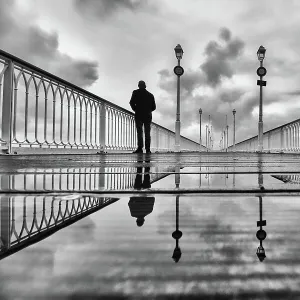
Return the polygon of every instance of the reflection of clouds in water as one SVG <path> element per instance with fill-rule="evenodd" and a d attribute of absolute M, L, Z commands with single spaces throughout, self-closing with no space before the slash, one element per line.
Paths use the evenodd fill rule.
<path fill-rule="evenodd" d="M 31 246 L 14 254 L 11 256 L 1 260 L 0 269 L 0 280 L 1 284 L 0 295 L 0 299 L 33 299 L 34 296 L 39 296 L 44 295 L 50 287 L 50 282 L 53 275 L 55 246 L 49 243 L 40 242 L 42 243 Z M 6 295 L 2 298 L 1 292 Z"/>
<path fill-rule="evenodd" d="M 193 290 L 187 287 L 193 286 L 196 291 L 211 291 L 218 284 L 215 289 L 250 290 L 249 281 L 255 282 L 257 291 L 262 291 L 267 287 L 260 282 L 260 274 L 266 277 L 264 284 L 274 284 L 287 274 L 297 275 L 295 270 L 299 251 L 299 239 L 297 234 L 293 238 L 282 231 L 292 227 L 295 233 L 299 227 L 293 226 L 299 223 L 298 209 L 293 210 L 292 201 L 286 206 L 283 198 L 263 197 L 263 218 L 267 220 L 266 230 L 268 234 L 265 247 L 267 255 L 266 263 L 257 265 L 256 249 L 259 243 L 255 236 L 257 228 L 255 223 L 259 218 L 259 202 L 257 197 L 208 197 L 200 195 L 196 197 L 179 197 L 179 221 L 183 236 L 180 242 L 183 253 L 180 269 L 174 269 L 171 255 L 175 245 L 171 235 L 175 227 L 176 205 L 175 196 L 169 197 L 162 196 L 156 197 L 155 208 L 151 214 L 145 228 L 138 228 L 132 220 L 128 206 L 129 197 L 118 203 L 118 209 L 114 206 L 107 207 L 99 214 L 94 214 L 62 230 L 40 243 L 45 248 L 58 248 L 55 257 L 54 275 L 41 275 L 41 278 L 50 279 L 43 285 L 45 294 L 63 299 L 76 299 L 75 295 L 83 299 L 105 293 L 111 294 L 115 291 L 134 293 L 147 290 L 146 284 L 153 291 L 167 292 L 164 287 L 174 285 L 173 280 L 180 282 L 178 291 Z M 278 242 L 284 237 L 286 243 L 274 245 L 271 238 L 272 230 L 274 234 L 280 232 L 276 237 Z M 280 267 L 281 259 L 291 258 L 284 268 Z M 4 278 L 5 285 L 8 285 L 8 276 L 4 277 L 1 271 L 0 279 Z M 194 284 L 195 279 L 202 282 L 201 287 Z M 205 256 L 207 249 L 211 250 L 211 255 Z M 282 256 L 277 256 L 275 252 L 278 248 Z M 35 282 L 39 282 L 38 275 L 35 275 Z M 35 288 L 31 280 L 26 282 Z M 295 243 L 290 242 L 292 238 L 296 239 Z"/>
<path fill-rule="evenodd" d="M 65 228 L 56 233 L 50 237 L 51 240 L 57 244 L 58 244 L 62 247 L 67 246 L 81 244 L 83 244 L 94 241 L 95 229 L 95 224 L 92 219 L 88 216 L 84 218 Z"/>
<path fill-rule="evenodd" d="M 78 260 L 78 253 L 84 250 L 89 249 L 93 249 L 93 244 L 95 241 L 95 231 L 96 225 L 90 217 L 86 217 L 51 236 L 51 242 L 56 244 L 58 247 L 55 257 L 55 274 L 58 275 L 65 272 L 70 266 L 77 265 L 81 262 Z M 95 253 L 91 252 L 92 253 L 84 253 L 93 259 Z M 82 262 L 87 260 L 85 256 Z M 77 271 L 80 272 L 80 269 Z"/>
<path fill-rule="evenodd" d="M 235 227 L 240 216 L 244 214 L 245 210 L 241 201 L 237 201 L 225 198 L 221 199 L 202 196 L 198 197 L 184 197 L 179 200 L 179 230 L 183 231 L 183 236 L 195 240 L 195 236 L 199 242 L 199 248 L 202 251 L 209 249 L 213 252 L 213 258 L 226 259 L 234 262 L 240 259 L 241 255 L 247 246 L 244 238 L 239 236 L 238 232 L 245 228 Z M 158 215 L 157 234 L 165 234 L 170 231 L 170 227 L 175 229 L 175 200 L 173 206 Z M 235 225 L 231 225 L 232 221 Z"/>

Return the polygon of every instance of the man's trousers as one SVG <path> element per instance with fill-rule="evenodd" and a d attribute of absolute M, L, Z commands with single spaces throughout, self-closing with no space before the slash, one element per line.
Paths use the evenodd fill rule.
<path fill-rule="evenodd" d="M 144 145 L 143 138 L 143 127 L 144 125 L 145 139 L 145 148 L 146 150 L 150 150 L 151 138 L 150 134 L 152 118 L 152 115 L 148 116 L 135 116 L 136 127 L 137 131 L 138 147 L 140 149 L 142 149 Z"/>

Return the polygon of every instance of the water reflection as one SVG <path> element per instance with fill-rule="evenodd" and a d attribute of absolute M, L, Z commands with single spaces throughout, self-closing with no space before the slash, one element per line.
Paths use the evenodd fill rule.
<path fill-rule="evenodd" d="M 144 169 L 144 174 L 143 171 L 143 167 L 137 167 L 136 171 L 136 175 L 134 183 L 134 189 L 140 189 L 145 188 L 143 189 L 149 188 L 151 187 L 150 180 L 150 168 L 149 166 L 145 166 Z M 150 162 L 149 160 L 145 160 L 145 163 L 149 163 Z"/>
<path fill-rule="evenodd" d="M 43 169 L 29 169 L 22 172 L 18 172 L 14 174 L 0 174 L 0 191 L 6 192 L 13 191 L 23 192 L 52 191 L 56 192 L 63 191 L 81 192 L 88 191 L 120 190 L 131 189 L 150 188 L 152 183 L 156 182 L 169 175 L 174 173 L 176 167 L 170 166 L 155 166 L 150 168 L 150 159 L 146 158 L 143 162 L 143 156 L 137 159 L 138 167 L 127 166 L 129 167 L 109 167 L 71 168 Z M 144 178 L 141 177 L 144 169 Z"/>
<path fill-rule="evenodd" d="M 136 221 L 137 226 L 140 227 L 144 224 L 145 220 L 145 217 L 150 214 L 153 210 L 155 199 L 155 197 L 147 197 L 142 196 L 138 197 L 130 197 L 130 200 L 128 204 L 130 211 L 132 217 L 137 218 Z"/>
<path fill-rule="evenodd" d="M 178 262 L 180 259 L 182 254 L 181 250 L 179 246 L 179 240 L 182 236 L 182 231 L 179 230 L 179 195 L 177 195 L 176 198 L 176 230 L 172 233 L 172 237 L 176 240 L 176 244 L 175 248 L 173 252 L 173 256 L 172 257 L 175 263 L 179 263 Z"/>
<path fill-rule="evenodd" d="M 259 213 L 260 219 L 261 220 L 257 221 L 257 227 L 260 227 L 256 234 L 257 239 L 260 241 L 260 244 L 258 248 L 257 249 L 257 256 L 261 262 L 266 258 L 265 251 L 262 244 L 262 241 L 266 238 L 267 234 L 262 228 L 264 226 L 266 226 L 266 220 L 263 220 L 262 215 L 262 198 L 263 197 L 259 196 Z"/>
<path fill-rule="evenodd" d="M 84 196 L 74 194 L 62 197 L 32 196 L 2 196 L 0 200 L 1 201 L 0 222 L 1 226 L 0 247 L 0 260 L 48 237 L 59 230 L 74 223 L 87 216 L 119 200 L 119 198 L 98 197 Z"/>

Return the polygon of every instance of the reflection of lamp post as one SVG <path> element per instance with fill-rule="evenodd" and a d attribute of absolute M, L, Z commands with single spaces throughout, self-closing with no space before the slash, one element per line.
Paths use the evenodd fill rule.
<path fill-rule="evenodd" d="M 235 153 L 235 133 L 236 135 L 235 130 L 236 130 L 235 127 L 235 117 L 236 111 L 234 108 L 232 112 L 233 114 L 233 150 Z"/>
<path fill-rule="evenodd" d="M 266 73 L 266 69 L 263 66 L 263 61 L 265 57 L 265 55 L 266 49 L 262 46 L 260 46 L 257 52 L 257 56 L 259 61 L 260 61 L 260 66 L 257 70 L 257 75 L 260 76 L 260 80 L 257 80 L 257 85 L 261 86 L 260 87 L 260 91 L 259 108 L 259 113 L 258 132 L 258 151 L 261 152 L 263 151 L 263 93 L 262 86 L 266 86 L 266 81 L 261 80 Z"/>
<path fill-rule="evenodd" d="M 172 237 L 176 240 L 176 246 L 174 250 L 173 255 L 172 257 L 175 263 L 178 263 L 179 259 L 180 260 L 182 252 L 179 246 L 179 240 L 182 236 L 182 232 L 179 229 L 179 195 L 177 195 L 176 198 L 176 231 L 175 231 L 172 233 Z"/>
<path fill-rule="evenodd" d="M 201 122 L 202 110 L 200 107 L 199 111 L 200 123 L 200 146 L 199 151 L 201 151 L 202 143 L 202 139 L 201 126 Z"/>
<path fill-rule="evenodd" d="M 260 190 L 264 190 L 265 188 L 264 189 L 263 179 L 263 175 L 262 162 L 262 158 L 260 154 L 258 154 L 258 185 L 260 189 Z"/>
<path fill-rule="evenodd" d="M 175 169 L 175 184 L 176 188 L 179 188 L 180 184 L 180 166 L 176 166 Z"/>
<path fill-rule="evenodd" d="M 182 58 L 183 54 L 183 50 L 180 45 L 179 43 L 175 48 L 174 47 L 176 57 L 178 61 L 178 63 L 177 67 L 174 68 L 174 71 L 177 76 L 177 110 L 176 114 L 175 131 L 175 152 L 180 152 L 180 77 L 183 73 L 183 69 L 184 68 L 180 67 L 180 61 Z"/>
<path fill-rule="evenodd" d="M 261 262 L 266 258 L 265 251 L 262 245 L 262 241 L 266 238 L 267 234 L 262 228 L 262 226 L 266 226 L 266 220 L 263 220 L 262 217 L 262 198 L 263 197 L 259 196 L 259 203 L 260 219 L 261 220 L 257 221 L 257 227 L 260 227 L 256 234 L 257 239 L 260 240 L 260 245 L 257 249 L 257 253 L 256 251 L 257 256 Z"/>

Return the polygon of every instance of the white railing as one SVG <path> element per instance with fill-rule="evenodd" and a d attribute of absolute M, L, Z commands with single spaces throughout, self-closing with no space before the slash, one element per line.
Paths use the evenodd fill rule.
<path fill-rule="evenodd" d="M 0 147 L 8 153 L 14 153 L 15 150 L 24 150 L 33 151 L 33 149 L 78 149 L 85 150 L 90 149 L 104 151 L 130 151 L 136 148 L 137 144 L 136 128 L 133 113 L 64 80 L 10 54 L 0 50 Z M 152 123 L 151 140 L 151 151 L 174 151 L 175 133 L 155 123 Z M 181 137 L 181 149 L 199 151 L 199 144 L 185 137 Z M 200 150 L 206 150 L 203 145 Z"/>
<path fill-rule="evenodd" d="M 282 152 L 295 152 L 300 151 L 300 119 L 291 122 L 280 126 L 270 130 L 263 133 L 263 151 Z M 238 143 L 236 143 L 235 148 L 236 151 L 249 151 L 249 152 L 258 150 L 258 137 L 257 135 L 253 137 Z M 228 151 L 234 151 L 233 145 L 228 147 Z"/>

